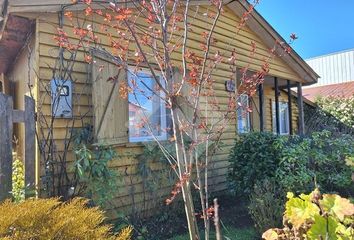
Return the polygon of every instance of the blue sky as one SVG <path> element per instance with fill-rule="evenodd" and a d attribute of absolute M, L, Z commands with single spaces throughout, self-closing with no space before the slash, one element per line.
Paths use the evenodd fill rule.
<path fill-rule="evenodd" d="M 340 1 L 330 0 L 261 0 L 256 9 L 282 36 L 287 41 L 291 33 L 295 33 L 299 37 L 295 42 L 293 46 L 296 52 L 305 59 L 321 55 L 354 48 L 354 0 L 342 0 Z"/>

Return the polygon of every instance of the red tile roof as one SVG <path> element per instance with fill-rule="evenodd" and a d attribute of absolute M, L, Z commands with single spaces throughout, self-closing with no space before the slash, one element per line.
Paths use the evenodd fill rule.
<path fill-rule="evenodd" d="M 350 97 L 354 95 L 354 81 L 350 81 L 352 82 L 347 82 L 338 84 L 334 84 L 322 86 L 317 87 L 303 88 L 303 96 L 309 100 L 314 102 L 317 96 L 318 97 L 327 97 L 331 96 L 336 97 L 342 97 L 346 98 Z"/>

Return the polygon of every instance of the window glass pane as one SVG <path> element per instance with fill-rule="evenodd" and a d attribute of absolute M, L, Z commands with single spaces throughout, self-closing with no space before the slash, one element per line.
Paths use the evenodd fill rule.
<path fill-rule="evenodd" d="M 288 103 L 286 102 L 279 102 L 279 120 L 280 134 L 289 134 L 289 120 Z M 273 132 L 276 133 L 276 118 L 275 116 L 276 112 L 275 101 L 273 101 L 272 104 L 272 109 L 273 115 L 272 113 L 273 119 Z"/>
<path fill-rule="evenodd" d="M 239 96 L 237 108 L 237 121 L 238 127 L 237 125 L 238 133 L 244 133 L 249 131 L 250 127 L 250 115 L 248 110 L 249 104 L 248 96 L 243 94 Z"/>
<path fill-rule="evenodd" d="M 131 73 L 128 73 L 129 86 L 133 89 L 131 93 L 130 92 L 128 97 L 129 105 L 129 138 L 131 142 L 151 140 L 153 135 L 161 140 L 166 137 L 166 111 L 165 106 L 159 96 L 160 94 L 158 90 L 156 90 L 155 81 L 149 73 L 140 72 L 135 74 Z M 153 91 L 158 92 L 154 95 Z"/>
<path fill-rule="evenodd" d="M 289 133 L 289 123 L 288 108 L 288 104 L 284 102 L 280 103 L 280 132 L 281 134 L 285 134 Z"/>

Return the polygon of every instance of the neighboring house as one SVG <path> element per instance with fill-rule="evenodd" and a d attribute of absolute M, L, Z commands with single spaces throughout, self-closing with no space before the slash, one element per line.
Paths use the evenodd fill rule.
<path fill-rule="evenodd" d="M 354 134 L 353 128 L 344 124 L 333 116 L 325 112 L 315 104 L 317 98 L 325 98 L 329 97 L 340 98 L 348 98 L 354 96 L 354 49 L 338 52 L 316 57 L 306 60 L 306 61 L 321 77 L 319 83 L 303 88 L 303 96 L 313 103 L 305 106 L 305 120 L 307 131 L 307 133 L 324 129 L 327 129 L 333 132 L 346 133 Z"/>
<path fill-rule="evenodd" d="M 47 120 L 53 116 L 53 108 L 48 90 L 53 89 L 53 68 L 56 64 L 58 47 L 54 37 L 59 26 L 58 17 L 64 6 L 72 4 L 71 0 L 54 0 L 39 1 L 19 0 L 15 1 L 6 1 L 3 17 L 0 44 L 0 71 L 4 92 L 15 97 L 15 107 L 22 108 L 23 96 L 31 94 L 37 101 L 37 111 L 43 112 Z M 240 99 L 252 109 L 252 113 L 246 108 L 239 108 L 237 122 L 231 122 L 229 129 L 222 137 L 223 147 L 217 154 L 213 160 L 214 167 L 210 174 L 210 183 L 213 191 L 225 190 L 228 164 L 228 156 L 237 134 L 252 130 L 259 131 L 272 131 L 282 134 L 304 133 L 304 126 L 301 90 L 303 85 L 310 85 L 317 82 L 318 76 L 300 56 L 292 50 L 289 55 L 275 58 L 270 64 L 270 71 L 264 82 L 258 89 L 258 93 L 251 98 L 244 94 Z M 88 124 L 94 125 L 97 141 L 113 146 L 120 152 L 120 159 L 115 161 L 112 165 L 126 173 L 127 177 L 136 174 L 137 161 L 132 155 L 141 153 L 143 142 L 152 141 L 151 137 L 129 130 L 135 126 L 137 109 L 126 100 L 120 99 L 110 103 L 106 116 L 107 101 L 109 103 L 109 93 L 112 89 L 112 82 L 97 81 L 97 69 L 90 70 L 91 66 L 85 63 L 83 54 L 79 54 L 73 70 L 71 83 L 62 88 L 54 90 L 55 94 L 66 96 L 72 91 L 72 102 L 69 107 L 64 106 L 61 113 L 56 116 L 52 131 L 55 141 L 56 152 L 63 151 L 66 141 L 68 122 L 77 119 L 73 125 L 78 128 Z M 233 38 L 235 34 L 233 31 L 240 21 L 240 17 L 248 8 L 248 2 L 242 1 L 230 1 L 224 9 L 228 21 L 221 21 L 216 28 L 216 39 L 220 45 L 232 44 L 240 58 L 239 68 L 249 65 L 250 70 L 256 71 L 261 68 L 263 59 L 278 40 L 285 42 L 277 32 L 255 11 L 250 16 L 245 27 L 237 36 L 237 41 L 229 43 L 228 38 Z M 166 105 L 155 102 L 151 106 L 143 105 L 149 119 L 166 128 L 168 124 Z M 133 191 L 129 188 L 134 186 L 134 191 L 138 196 L 142 191 L 141 181 L 133 182 L 120 191 L 120 200 L 125 202 L 121 207 L 130 205 L 128 195 Z M 102 73 L 102 79 L 111 77 L 113 64 L 102 56 L 96 59 L 108 67 Z M 221 87 L 225 84 L 226 77 L 231 73 L 225 67 L 217 70 L 216 78 Z M 220 103 L 226 105 L 227 91 L 222 87 L 217 91 Z M 283 90 L 298 86 L 299 93 L 297 101 Z M 38 175 L 38 184 L 42 185 L 40 178 L 44 173 L 39 153 L 37 157 Z M 203 28 L 204 23 L 202 18 L 196 18 L 195 28 Z M 257 49 L 253 57 L 249 54 L 252 42 L 257 43 Z M 156 129 L 161 140 L 167 140 L 167 135 Z M 23 136 L 20 128 L 17 132 L 21 144 Z M 66 161 L 72 161 L 73 154 L 69 153 Z M 41 131 L 47 132 L 50 130 L 42 126 Z M 239 76 L 235 76 L 235 80 L 239 80 Z M 195 5 L 200 1 L 193 1 Z M 199 4 L 205 4 L 204 0 Z"/>
<path fill-rule="evenodd" d="M 317 84 L 311 85 L 311 88 L 321 86 L 334 84 L 338 84 L 353 81 L 354 79 L 354 49 L 343 51 L 315 57 L 310 59 L 306 59 L 306 62 L 318 73 L 321 78 Z"/>
<path fill-rule="evenodd" d="M 354 94 L 354 81 L 349 81 L 341 83 L 333 84 L 332 84 L 320 86 L 308 88 L 304 88 L 303 91 L 303 97 L 313 102 L 316 102 L 316 98 L 321 97 L 332 97 L 345 98 L 352 97 Z"/>

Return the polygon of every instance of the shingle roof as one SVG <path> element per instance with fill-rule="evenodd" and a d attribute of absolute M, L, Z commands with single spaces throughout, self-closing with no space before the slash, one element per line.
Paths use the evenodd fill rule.
<path fill-rule="evenodd" d="M 346 98 L 350 97 L 354 95 L 354 81 L 350 81 L 350 82 L 341 83 L 337 84 L 333 84 L 324 86 L 305 88 L 303 90 L 303 96 L 309 100 L 311 101 L 315 101 L 316 97 L 331 97 L 329 96 L 338 97 L 342 97 Z"/>

